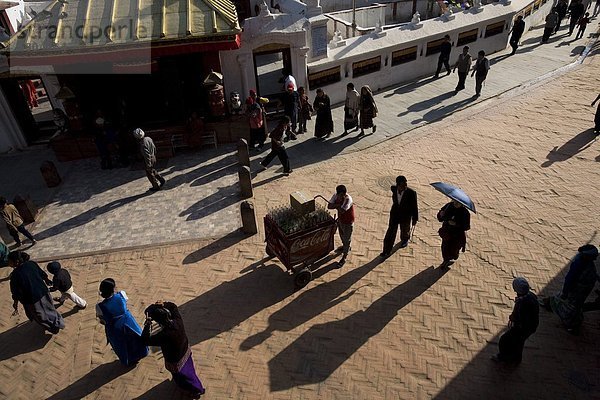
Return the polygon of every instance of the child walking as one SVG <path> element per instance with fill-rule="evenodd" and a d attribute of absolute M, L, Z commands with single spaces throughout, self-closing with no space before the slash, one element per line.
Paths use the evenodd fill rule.
<path fill-rule="evenodd" d="M 313 107 L 310 103 L 309 98 L 305 93 L 304 86 L 297 89 L 300 96 L 299 107 L 300 107 L 299 120 L 299 128 L 297 133 L 302 134 L 307 132 L 306 124 L 307 120 L 311 120 L 311 115 L 313 111 Z"/>
<path fill-rule="evenodd" d="M 70 274 L 66 269 L 62 268 L 60 262 L 54 261 L 47 264 L 47 269 L 53 276 L 52 281 L 46 282 L 53 285 L 48 290 L 52 292 L 57 290 L 61 292 L 61 297 L 54 297 L 53 300 L 58 302 L 58 306 L 62 305 L 66 299 L 70 299 L 72 301 L 81 309 L 85 309 L 87 305 L 86 301 L 77 295 L 74 291 Z"/>

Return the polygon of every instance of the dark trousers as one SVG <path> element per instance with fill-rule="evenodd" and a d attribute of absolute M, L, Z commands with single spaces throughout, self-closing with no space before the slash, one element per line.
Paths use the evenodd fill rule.
<path fill-rule="evenodd" d="M 165 179 L 153 168 L 155 167 L 146 167 L 145 170 L 148 179 L 154 188 L 158 188 L 164 184 L 165 183 Z"/>
<path fill-rule="evenodd" d="M 575 28 L 580 17 L 580 16 L 575 17 L 571 16 L 569 23 L 569 30 L 568 35 L 570 36 L 573 32 Z"/>
<path fill-rule="evenodd" d="M 8 228 L 10 234 L 16 243 L 21 243 L 18 232 L 19 232 L 29 239 L 29 240 L 33 242 L 34 238 L 32 234 L 26 229 L 24 223 L 16 228 L 16 231 L 13 227 Z"/>
<path fill-rule="evenodd" d="M 464 89 L 465 87 L 465 82 L 468 75 L 468 71 L 464 72 L 460 72 L 459 70 L 458 75 L 458 79 L 459 77 L 458 83 L 455 89 L 457 92 Z"/>
<path fill-rule="evenodd" d="M 266 139 L 264 126 L 260 128 L 256 128 L 256 129 L 251 128 L 250 131 L 250 141 L 249 146 L 251 149 L 255 147 L 256 143 L 261 148 L 262 148 Z"/>
<path fill-rule="evenodd" d="M 476 95 L 480 95 L 483 83 L 485 81 L 486 77 L 487 76 L 481 76 L 476 74 L 475 76 L 476 84 L 476 88 L 475 86 L 476 91 Z"/>
<path fill-rule="evenodd" d="M 390 217 L 387 230 L 384 238 L 383 253 L 386 254 L 390 254 L 395 243 L 396 238 L 398 229 L 399 225 L 401 233 L 400 232 L 401 241 L 407 241 L 410 239 L 410 235 L 411 223 L 410 219 L 407 221 L 400 222 L 397 216 L 390 212 Z"/>
<path fill-rule="evenodd" d="M 301 116 L 299 116 L 299 127 L 298 132 L 301 133 L 307 132 L 307 128 L 306 127 L 307 123 L 307 119 L 305 117 Z"/>
<path fill-rule="evenodd" d="M 556 27 L 555 26 L 554 33 L 558 32 L 559 29 L 563 19 L 564 19 L 564 16 L 560 16 L 559 14 L 559 16 Z"/>
<path fill-rule="evenodd" d="M 553 26 L 551 27 L 545 27 L 542 39 L 542 43 L 546 43 L 548 40 L 550 36 L 554 31 L 555 27 Z"/>
<path fill-rule="evenodd" d="M 585 28 L 586 30 L 586 25 L 582 26 L 580 26 L 580 27 L 577 34 L 576 35 L 576 39 L 578 38 L 582 38 L 584 36 Z"/>
<path fill-rule="evenodd" d="M 267 167 L 275 157 L 278 157 L 284 169 L 284 172 L 289 172 L 291 171 L 289 159 L 285 147 L 280 147 L 278 148 L 273 148 L 271 151 L 261 163 L 262 166 Z"/>
<path fill-rule="evenodd" d="M 518 364 L 521 362 L 523 349 L 525 341 L 532 334 L 523 331 L 523 330 L 515 328 L 511 328 L 501 336 L 499 342 L 499 351 L 498 358 L 503 361 Z"/>
<path fill-rule="evenodd" d="M 449 63 L 449 58 L 443 57 L 439 57 L 438 62 L 436 73 L 436 77 L 440 72 L 443 64 L 445 66 L 447 73 L 450 73 L 451 71 Z"/>
<path fill-rule="evenodd" d="M 292 132 L 296 132 L 297 130 L 298 114 L 297 109 L 292 109 L 294 110 L 285 110 L 284 115 L 288 116 L 290 119 L 291 123 L 290 125 Z"/>
<path fill-rule="evenodd" d="M 512 49 L 512 54 L 515 54 L 517 50 L 519 44 L 520 36 L 518 37 L 512 36 L 509 42 L 509 43 L 513 50 Z"/>

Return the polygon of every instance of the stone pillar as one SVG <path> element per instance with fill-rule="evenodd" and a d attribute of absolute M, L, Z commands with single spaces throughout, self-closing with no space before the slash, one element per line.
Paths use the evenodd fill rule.
<path fill-rule="evenodd" d="M 16 195 L 13 201 L 13 204 L 21 216 L 25 224 L 28 224 L 34 222 L 38 212 L 38 208 L 34 205 L 29 196 L 23 197 L 19 195 Z"/>
<path fill-rule="evenodd" d="M 253 195 L 252 181 L 250 169 L 248 166 L 240 166 L 238 172 L 240 186 L 242 198 L 251 198 Z"/>
<path fill-rule="evenodd" d="M 250 157 L 248 144 L 246 140 L 242 138 L 238 141 L 237 146 L 237 151 L 238 161 L 241 166 L 250 166 Z"/>
<path fill-rule="evenodd" d="M 54 163 L 50 161 L 44 161 L 41 165 L 40 170 L 43 177 L 46 183 L 47 187 L 51 188 L 59 185 L 62 181 L 57 169 Z"/>
<path fill-rule="evenodd" d="M 255 213 L 254 206 L 252 201 L 246 200 L 241 203 L 240 207 L 242 223 L 242 231 L 247 234 L 253 235 L 258 233 Z"/>
<path fill-rule="evenodd" d="M 242 93 L 243 93 L 241 97 L 242 101 L 245 100 L 248 95 L 250 87 L 249 88 L 248 71 L 249 68 L 253 70 L 253 68 L 250 68 L 251 54 L 241 54 L 237 56 L 237 60 L 239 65 L 241 78 L 242 78 Z"/>

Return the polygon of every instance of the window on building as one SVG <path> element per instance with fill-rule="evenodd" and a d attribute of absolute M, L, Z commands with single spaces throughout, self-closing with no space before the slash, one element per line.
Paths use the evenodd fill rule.
<path fill-rule="evenodd" d="M 474 42 L 477 40 L 478 32 L 478 28 L 463 32 L 459 34 L 457 42 L 457 46 L 462 46 L 469 43 Z"/>
<path fill-rule="evenodd" d="M 532 9 L 533 5 L 529 5 L 531 6 L 526 7 L 524 11 L 524 18 L 526 18 L 531 15 L 532 11 Z"/>
<path fill-rule="evenodd" d="M 441 44 L 444 42 L 444 38 L 440 38 L 440 39 L 428 42 L 427 47 L 426 56 L 428 56 L 439 53 L 441 49 Z"/>
<path fill-rule="evenodd" d="M 337 66 L 326 70 L 315 72 L 308 71 L 309 90 L 312 90 L 332 84 L 341 81 L 341 67 Z"/>
<path fill-rule="evenodd" d="M 369 59 L 358 62 L 352 64 L 353 73 L 352 77 L 356 77 L 368 74 L 374 72 L 381 70 L 381 56 L 377 56 Z"/>
<path fill-rule="evenodd" d="M 407 48 L 400 50 L 392 52 L 392 66 L 400 65 L 401 64 L 416 60 L 417 56 L 417 46 L 412 46 L 414 47 Z"/>
<path fill-rule="evenodd" d="M 505 21 L 501 21 L 496 23 L 488 25 L 487 25 L 485 33 L 485 38 L 499 34 L 503 33 Z"/>
<path fill-rule="evenodd" d="M 533 7 L 533 11 L 535 11 L 539 9 L 542 3 L 542 0 L 536 0 L 534 3 Z"/>

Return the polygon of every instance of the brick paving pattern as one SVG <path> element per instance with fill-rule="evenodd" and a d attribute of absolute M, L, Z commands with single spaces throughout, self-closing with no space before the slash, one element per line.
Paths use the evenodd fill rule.
<path fill-rule="evenodd" d="M 580 336 L 572 336 L 560 327 L 557 317 L 542 311 L 539 331 L 527 342 L 523 362 L 517 370 L 499 367 L 490 361 L 513 306 L 512 276 L 524 275 L 539 294 L 559 291 L 567 264 L 579 245 L 590 241 L 598 245 L 600 191 L 598 187 L 600 151 L 591 130 L 594 110 L 589 105 L 600 87 L 598 47 L 586 62 L 569 73 L 516 93 L 488 101 L 369 149 L 298 168 L 290 177 L 281 177 L 272 169 L 256 177 L 255 200 L 258 219 L 271 207 L 288 202 L 288 193 L 299 189 L 310 195 L 331 193 L 337 183 L 346 183 L 357 204 L 357 219 L 350 258 L 341 270 L 328 258 L 315 271 L 315 279 L 305 288 L 294 293 L 292 280 L 278 261 L 264 258 L 264 233 L 247 238 L 233 232 L 215 240 L 198 240 L 182 244 L 66 259 L 62 264 L 71 271 L 76 291 L 91 303 L 98 301 L 98 282 L 112 276 L 129 295 L 131 312 L 141 323 L 145 306 L 157 300 L 172 300 L 181 305 L 198 372 L 207 387 L 207 399 L 484 399 L 488 398 L 591 399 L 600 398 L 599 348 L 596 341 L 600 330 L 598 313 L 588 313 Z M 185 399 L 170 381 L 160 353 L 153 353 L 131 371 L 120 367 L 91 308 L 77 312 L 65 303 L 66 329 L 54 338 L 43 334 L 35 324 L 27 323 L 24 314 L 12 318 L 6 268 L 0 270 L 0 397 L 15 399 Z M 435 180 L 457 184 L 474 198 L 479 212 L 473 218 L 466 251 L 447 273 L 435 268 L 441 260 L 435 213 L 447 200 L 428 185 Z M 378 261 L 389 210 L 389 184 L 397 174 L 405 174 L 419 195 L 421 217 L 412 243 L 383 262 Z"/>

